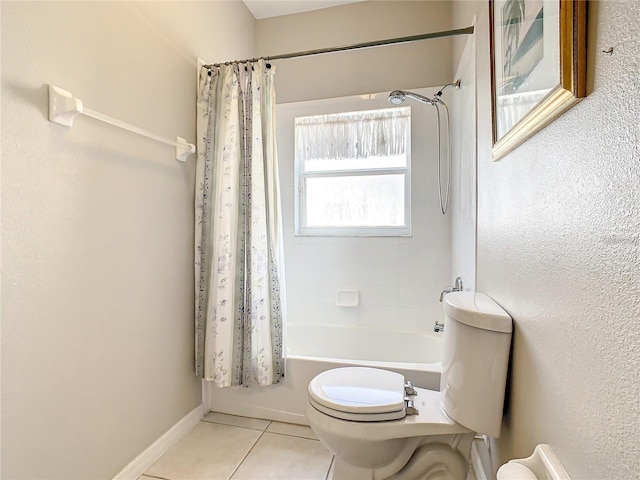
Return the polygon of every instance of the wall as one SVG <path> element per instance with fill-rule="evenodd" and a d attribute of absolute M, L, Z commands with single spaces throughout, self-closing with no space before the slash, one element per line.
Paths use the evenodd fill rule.
<path fill-rule="evenodd" d="M 194 165 L 176 163 L 172 148 L 80 116 L 71 129 L 48 122 L 47 83 L 63 87 L 85 102 L 86 106 L 168 137 L 182 136 L 194 142 L 196 56 L 211 62 L 254 55 L 254 19 L 241 2 L 2 2 L 2 478 L 109 478 L 201 402 L 201 386 L 193 372 L 193 213 Z"/>
<path fill-rule="evenodd" d="M 411 89 L 434 85 L 442 85 L 451 82 L 451 39 L 445 38 L 327 55 L 272 61 L 278 68 L 276 92 L 279 103 L 330 98 L 399 89 Z M 258 55 L 272 55 L 338 46 L 447 30 L 451 28 L 451 2 L 435 1 L 368 1 L 309 12 L 265 19 L 257 21 L 256 46 Z"/>
<path fill-rule="evenodd" d="M 436 147 L 432 137 L 427 138 L 416 125 L 418 146 L 413 146 L 412 175 L 414 238 L 306 238 L 293 236 L 293 177 L 292 130 L 279 122 L 279 158 L 281 166 L 285 228 L 289 318 L 291 322 L 335 322 L 354 325 L 392 326 L 401 329 L 431 329 L 435 316 L 440 317 L 439 292 L 450 282 L 450 218 L 430 214 L 438 209 L 435 170 Z M 445 84 L 451 81 L 451 39 L 438 39 L 407 44 L 302 58 L 272 61 L 277 69 L 276 93 L 279 106 L 279 118 L 300 108 L 295 102 L 342 97 Z M 447 2 L 368 1 L 360 3 L 257 21 L 256 46 L 258 55 L 279 54 L 446 30 L 450 29 L 451 4 Z M 359 289 L 362 303 L 356 310 L 336 307 L 337 289 Z M 435 115 L 430 107 L 413 104 L 413 112 L 424 116 L 425 132 L 435 132 Z M 386 106 L 385 93 L 381 93 L 372 101 Z M 347 103 L 355 101 L 342 98 L 335 102 Z M 435 87 L 423 92 L 432 96 Z"/>
<path fill-rule="evenodd" d="M 502 460 L 529 455 L 537 443 L 550 443 L 572 479 L 607 479 L 640 478 L 640 328 L 640 218 L 639 147 L 640 85 L 638 29 L 640 22 L 640 3 L 633 1 L 589 2 L 589 96 L 499 162 L 491 162 L 491 130 L 488 7 L 484 2 L 457 2 L 454 9 L 454 26 L 466 25 L 477 14 L 478 138 L 478 289 L 494 297 L 513 317 L 515 326 L 509 410 L 498 445 Z M 600 52 L 614 45 L 612 56 Z"/>
<path fill-rule="evenodd" d="M 437 160 L 436 113 L 433 107 L 413 102 L 407 103 L 411 108 L 411 180 L 412 236 L 403 237 L 294 237 L 294 118 L 300 116 L 388 108 L 388 91 L 366 96 L 345 97 L 329 100 L 299 102 L 278 105 L 278 149 L 281 181 L 287 285 L 288 323 L 336 324 L 373 328 L 387 328 L 415 332 L 431 332 L 435 321 L 443 316 L 438 295 L 450 279 L 450 215 L 443 216 L 440 211 L 437 188 Z M 355 290 L 359 292 L 359 305 L 355 307 L 337 307 L 338 290 Z M 422 95 L 431 95 L 437 88 L 415 90 Z"/>
<path fill-rule="evenodd" d="M 454 79 L 460 79 L 460 91 L 450 90 L 445 100 L 450 105 L 451 119 L 452 174 L 450 200 L 451 232 L 451 277 L 461 277 L 463 281 L 463 290 L 475 291 L 476 275 L 476 219 L 477 209 L 476 194 L 477 146 L 476 137 L 476 79 L 475 58 L 476 54 L 475 35 L 460 39 L 465 45 Z"/>

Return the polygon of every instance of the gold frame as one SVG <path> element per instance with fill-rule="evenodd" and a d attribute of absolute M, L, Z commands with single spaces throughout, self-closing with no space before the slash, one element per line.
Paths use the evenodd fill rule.
<path fill-rule="evenodd" d="M 501 159 L 577 103 L 586 96 L 586 51 L 587 9 L 586 0 L 558 0 L 560 11 L 560 81 L 544 98 L 501 138 L 497 141 L 496 112 L 496 91 L 494 41 L 495 30 L 494 21 L 494 0 L 489 0 L 491 75 L 493 146 L 492 152 L 494 161 Z"/>

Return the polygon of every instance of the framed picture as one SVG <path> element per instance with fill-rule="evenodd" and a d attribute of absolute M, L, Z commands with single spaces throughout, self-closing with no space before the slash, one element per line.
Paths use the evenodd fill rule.
<path fill-rule="evenodd" d="M 574 105 L 586 95 L 586 0 L 490 0 L 490 36 L 492 84 L 493 159 L 498 160 L 521 144 Z"/>

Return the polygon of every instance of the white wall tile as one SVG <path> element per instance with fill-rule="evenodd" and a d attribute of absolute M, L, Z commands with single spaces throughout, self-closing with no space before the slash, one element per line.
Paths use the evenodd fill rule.
<path fill-rule="evenodd" d="M 412 105 L 413 131 L 419 133 L 412 150 L 412 237 L 323 237 L 293 236 L 293 132 L 292 123 L 295 116 L 328 113 L 338 105 L 349 110 L 357 109 L 362 100 L 349 98 L 278 105 L 278 143 L 283 191 L 283 210 L 285 214 L 285 253 L 287 272 L 288 313 L 290 322 L 382 326 L 411 331 L 423 331 L 427 322 L 431 329 L 434 315 L 440 318 L 441 305 L 438 301 L 439 292 L 450 283 L 450 229 L 449 216 L 443 216 L 439 209 L 437 197 L 437 182 L 434 175 L 437 150 L 435 142 L 435 114 L 429 106 Z M 340 289 L 357 290 L 359 294 L 359 307 L 336 307 L 337 293 Z M 367 101 L 367 108 L 387 107 L 386 92 L 375 101 Z M 432 88 L 422 93 L 432 94 Z"/>

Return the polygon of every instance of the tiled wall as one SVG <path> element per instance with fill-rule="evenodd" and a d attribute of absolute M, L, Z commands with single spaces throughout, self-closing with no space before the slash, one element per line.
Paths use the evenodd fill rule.
<path fill-rule="evenodd" d="M 445 101 L 451 106 L 452 154 L 453 173 L 452 178 L 451 214 L 452 230 L 452 277 L 459 276 L 463 278 L 464 290 L 475 291 L 476 261 L 476 147 L 476 113 L 475 36 L 467 36 L 465 45 L 455 78 L 461 81 L 461 90 L 447 90 Z"/>
<path fill-rule="evenodd" d="M 382 327 L 412 331 L 431 330 L 435 320 L 442 318 L 441 305 L 438 300 L 440 292 L 450 281 L 450 217 L 440 214 L 437 189 L 437 158 L 436 113 L 433 106 L 411 103 L 412 111 L 412 237 L 300 237 L 294 235 L 294 194 L 293 121 L 296 116 L 341 112 L 388 107 L 388 91 L 380 94 L 284 104 L 278 106 L 278 143 L 284 227 L 288 319 L 289 323 L 322 323 Z M 355 290 L 359 292 L 360 301 L 358 307 L 340 307 L 336 305 L 338 290 Z M 438 88 L 413 90 L 431 96 Z"/>

